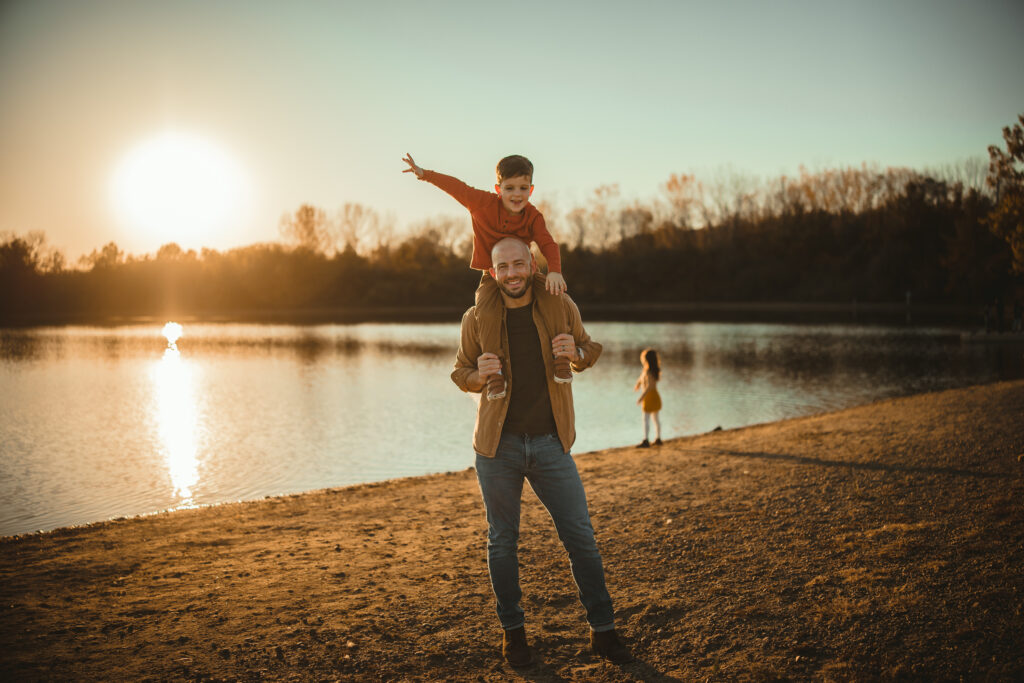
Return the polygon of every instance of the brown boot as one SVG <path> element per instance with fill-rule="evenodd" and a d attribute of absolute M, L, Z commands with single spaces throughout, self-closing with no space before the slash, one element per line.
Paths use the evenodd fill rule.
<path fill-rule="evenodd" d="M 533 663 L 533 657 L 526 639 L 524 626 L 518 628 L 504 631 L 503 639 L 502 652 L 505 659 L 512 667 L 524 667 Z"/>
<path fill-rule="evenodd" d="M 490 375 L 487 380 L 487 400 L 497 400 L 503 398 L 506 394 L 506 382 L 504 376 L 499 372 L 498 374 Z"/>
<path fill-rule="evenodd" d="M 554 358 L 554 378 L 556 383 L 571 383 L 573 379 L 570 362 L 568 358 L 560 356 Z"/>
<path fill-rule="evenodd" d="M 629 649 L 619 638 L 615 630 L 613 629 L 608 631 L 597 632 L 591 631 L 591 648 L 594 654 L 606 659 L 615 664 L 621 664 L 633 661 L 633 657 Z"/>

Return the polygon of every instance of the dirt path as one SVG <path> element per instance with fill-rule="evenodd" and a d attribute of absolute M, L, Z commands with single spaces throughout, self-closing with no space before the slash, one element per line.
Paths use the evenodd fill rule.
<path fill-rule="evenodd" d="M 0 672 L 5 680 L 163 680 L 169 679 L 651 681 L 814 679 L 1022 679 L 1024 667 L 1024 382 L 1012 382 L 887 401 L 835 413 L 675 440 L 656 450 L 616 449 L 578 455 L 621 629 L 634 646 L 638 661 L 620 668 L 597 660 L 586 651 L 586 627 L 565 558 L 546 515 L 531 492 L 525 494 L 521 558 L 528 632 L 540 663 L 518 672 L 503 665 L 486 569 L 484 516 L 473 471 L 164 514 L 0 540 Z"/>

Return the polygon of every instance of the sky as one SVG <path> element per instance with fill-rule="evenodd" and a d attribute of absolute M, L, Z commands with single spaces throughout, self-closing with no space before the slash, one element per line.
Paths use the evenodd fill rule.
<path fill-rule="evenodd" d="M 1024 82 L 1019 37 L 1024 34 L 1024 3 L 1017 0 L 689 1 L 520 0 L 514 3 L 378 1 L 349 2 L 9 0 L 0 4 L 0 234 L 40 231 L 71 260 L 113 241 L 131 254 L 152 253 L 163 243 L 222 249 L 279 239 L 279 217 L 309 202 L 331 213 L 350 201 L 371 207 L 406 228 L 439 216 L 462 216 L 464 210 L 440 190 L 400 172 L 407 152 L 422 166 L 456 176 L 475 187 L 491 188 L 498 158 L 524 153 L 535 163 L 535 198 L 565 209 L 584 204 L 598 186 L 618 183 L 624 200 L 654 198 L 671 173 L 693 173 L 702 178 L 725 172 L 764 177 L 864 163 L 925 169 L 979 157 L 1024 110 Z M 204 221 L 197 230 L 173 227 L 200 215 Z M 172 166 L 178 169 L 169 181 L 158 173 Z"/>

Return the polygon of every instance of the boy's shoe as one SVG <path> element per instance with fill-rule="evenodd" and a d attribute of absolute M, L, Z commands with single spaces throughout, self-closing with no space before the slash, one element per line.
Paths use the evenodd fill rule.
<path fill-rule="evenodd" d="M 560 356 L 554 358 L 554 380 L 558 383 L 571 383 L 573 379 L 570 362 L 568 358 Z"/>
<path fill-rule="evenodd" d="M 591 631 L 591 648 L 594 654 L 604 658 L 615 664 L 621 664 L 633 661 L 632 653 L 626 645 L 622 643 L 614 629 L 613 629 L 608 631 L 598 632 Z"/>
<path fill-rule="evenodd" d="M 487 380 L 487 400 L 497 400 L 506 396 L 506 382 L 504 376 L 500 373 L 489 376 Z"/>
<path fill-rule="evenodd" d="M 527 666 L 533 663 L 533 657 L 526 640 L 525 631 L 525 627 L 518 627 L 520 628 L 504 631 L 502 649 L 502 653 L 506 661 L 513 667 L 522 667 Z"/>
<path fill-rule="evenodd" d="M 662 439 L 658 438 L 653 442 L 653 445 L 658 446 L 659 446 L 663 445 Z"/>
<path fill-rule="evenodd" d="M 644 439 L 637 447 L 642 448 L 649 448 L 651 444 L 649 443 L 648 439 Z"/>

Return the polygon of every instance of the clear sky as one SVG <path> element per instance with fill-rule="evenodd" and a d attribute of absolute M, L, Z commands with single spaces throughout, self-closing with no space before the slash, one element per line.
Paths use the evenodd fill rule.
<path fill-rule="evenodd" d="M 371 2 L 9 0 L 0 4 L 0 232 L 42 230 L 71 260 L 112 240 L 135 255 L 153 251 L 173 235 L 182 246 L 225 248 L 278 238 L 278 218 L 307 201 L 332 212 L 346 202 L 358 202 L 395 216 L 400 226 L 463 210 L 442 192 L 401 172 L 403 154 L 410 151 L 422 166 L 453 174 L 478 187 L 492 186 L 495 161 L 511 152 L 528 155 L 536 165 L 534 197 L 569 209 L 602 184 L 619 183 L 624 197 L 652 198 L 671 173 L 710 174 L 725 168 L 762 177 L 865 162 L 922 169 L 982 155 L 1024 108 L 1024 70 L 1021 58 L 1024 6 L 1019 0 L 661 1 Z M 112 185 L 129 152 L 170 132 L 206 141 L 242 186 L 227 218 L 180 234 L 127 213 Z M 213 201 L 195 188 L 226 196 L 225 173 L 204 176 L 197 167 L 192 188 L 179 189 L 174 201 L 189 205 Z M 202 152 L 179 163 L 205 165 L 214 152 Z M 150 213 L 171 213 L 164 199 L 148 204 Z"/>

